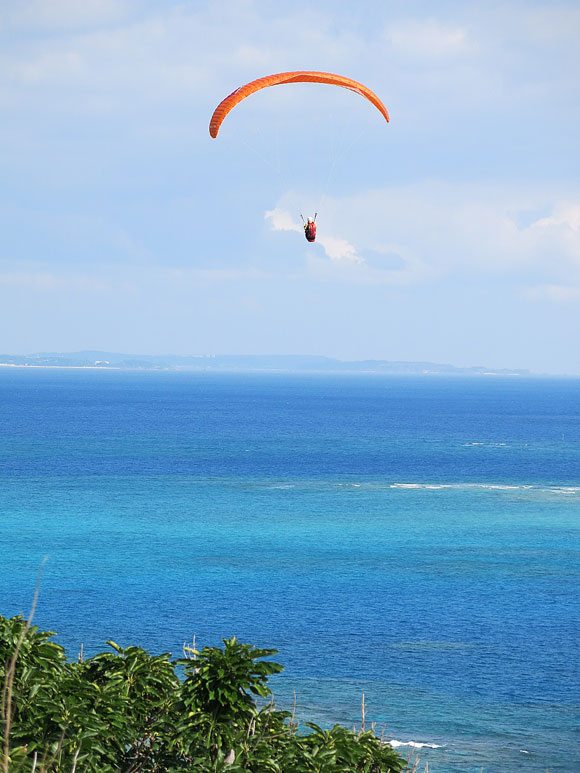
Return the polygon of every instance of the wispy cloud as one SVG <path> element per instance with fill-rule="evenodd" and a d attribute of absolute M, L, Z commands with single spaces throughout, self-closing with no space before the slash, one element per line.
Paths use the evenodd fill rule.
<path fill-rule="evenodd" d="M 64 291 L 70 291 L 84 293 L 101 294 L 110 292 L 112 288 L 108 280 L 98 277 L 82 275 L 59 275 L 55 273 L 34 271 L 13 271 L 0 273 L 0 287 L 11 288 L 20 288 L 32 290 L 42 293 L 52 293 Z"/>
<path fill-rule="evenodd" d="M 119 0 L 53 0 L 49 3 L 38 0 L 26 0 L 0 10 L 0 32 L 14 35 L 17 41 L 0 53 L 0 97 L 14 105 L 43 104 L 49 100 L 67 115 L 100 110 L 103 114 L 136 112 L 163 101 L 184 109 L 184 101 L 195 95 L 213 100 L 228 93 L 234 87 L 261 74 L 277 70 L 304 68 L 304 62 L 321 69 L 349 68 L 351 62 L 364 48 L 364 40 L 347 29 L 338 33 L 331 22 L 332 16 L 311 8 L 295 7 L 273 16 L 264 13 L 259 3 L 225 0 L 217 6 L 212 3 L 150 3 L 145 11 L 138 4 Z M 35 30 L 38 34 L 17 36 L 23 31 Z M 75 90 L 75 100 L 70 99 L 70 89 Z M 317 52 L 316 61 L 312 61 L 312 50 Z"/>
<path fill-rule="evenodd" d="M 74 29 L 118 21 L 126 16 L 130 9 L 130 3 L 123 0 L 84 0 L 80 3 L 76 0 L 51 0 L 47 3 L 43 0 L 20 0 L 20 2 L 6 4 L 0 14 L 0 18 L 4 24 L 16 28 L 23 27 L 27 29 L 47 28 L 52 30 L 57 29 Z"/>
<path fill-rule="evenodd" d="M 525 299 L 531 301 L 549 301 L 557 303 L 573 303 L 580 302 L 580 286 L 552 285 L 541 285 L 537 286 L 529 287 L 523 289 L 522 294 Z"/>
<path fill-rule="evenodd" d="M 414 19 L 401 20 L 388 25 L 385 31 L 385 38 L 388 44 L 398 53 L 407 58 L 434 59 L 446 57 L 453 57 L 470 51 L 475 45 L 469 41 L 466 27 L 447 24 L 432 18 L 424 20 Z"/>
<path fill-rule="evenodd" d="M 182 288 L 186 286 L 193 286 L 198 287 L 202 286 L 228 284 L 245 281 L 254 282 L 271 278 L 271 274 L 254 268 L 242 269 L 192 269 L 174 268 L 167 271 L 156 272 L 159 281 L 177 285 Z"/>

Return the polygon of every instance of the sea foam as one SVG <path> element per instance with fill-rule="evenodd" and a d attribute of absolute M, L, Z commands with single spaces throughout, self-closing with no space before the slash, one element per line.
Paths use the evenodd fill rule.
<path fill-rule="evenodd" d="M 411 740 L 405 742 L 396 740 L 391 740 L 387 743 L 394 748 L 403 747 L 407 746 L 417 748 L 444 748 L 444 745 L 442 745 L 424 742 L 419 742 Z"/>

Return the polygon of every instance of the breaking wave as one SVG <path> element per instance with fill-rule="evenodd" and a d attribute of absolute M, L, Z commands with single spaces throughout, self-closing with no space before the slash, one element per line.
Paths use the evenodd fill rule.
<path fill-rule="evenodd" d="M 443 745 L 436 744 L 432 743 L 422 742 L 417 742 L 412 740 L 408 741 L 399 741 L 394 739 L 389 741 L 388 740 L 388 744 L 394 748 L 403 747 L 407 746 L 417 748 L 434 748 L 432 749 L 440 748 L 444 748 Z"/>

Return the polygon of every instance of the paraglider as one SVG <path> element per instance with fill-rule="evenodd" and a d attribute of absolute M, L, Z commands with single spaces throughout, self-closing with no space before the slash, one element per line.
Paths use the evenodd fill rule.
<path fill-rule="evenodd" d="M 293 71 L 266 76 L 250 82 L 238 88 L 223 100 L 216 108 L 210 121 L 209 131 L 212 138 L 216 138 L 223 121 L 230 111 L 240 102 L 257 91 L 270 86 L 292 83 L 307 82 L 313 82 L 339 86 L 355 92 L 366 98 L 377 108 L 389 123 L 389 116 L 387 110 L 378 96 L 367 87 L 352 79 L 339 75 L 331 73 L 311 71 Z"/>
<path fill-rule="evenodd" d="M 303 223 L 306 238 L 308 242 L 314 242 L 316 238 L 316 221 L 317 213 L 315 213 L 314 219 L 310 218 L 311 217 L 307 218 L 307 222 L 304 222 L 304 219 L 301 213 L 301 216 Z"/>
<path fill-rule="evenodd" d="M 316 237 L 316 225 L 315 221 L 309 218 L 305 226 L 305 235 L 308 242 L 314 242 Z"/>
<path fill-rule="evenodd" d="M 377 95 L 367 87 L 352 79 L 337 74 L 313 71 L 292 71 L 266 76 L 252 81 L 238 88 L 220 102 L 214 111 L 209 124 L 209 133 L 212 138 L 216 138 L 223 122 L 230 111 L 238 104 L 253 93 L 270 86 L 293 83 L 312 82 L 339 86 L 358 93 L 378 109 L 388 123 L 389 115 L 384 105 Z M 305 234 L 307 241 L 314 242 L 316 238 L 316 213 L 314 219 L 310 218 L 304 225 Z"/>

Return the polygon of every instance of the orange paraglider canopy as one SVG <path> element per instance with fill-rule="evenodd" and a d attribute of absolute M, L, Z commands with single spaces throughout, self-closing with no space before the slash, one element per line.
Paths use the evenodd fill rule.
<path fill-rule="evenodd" d="M 332 73 L 309 71 L 295 71 L 270 75 L 260 78 L 238 88 L 222 101 L 215 110 L 210 121 L 209 131 L 212 138 L 216 138 L 222 123 L 226 116 L 237 104 L 250 95 L 257 91 L 270 86 L 289 83 L 312 82 L 340 86 L 356 92 L 370 101 L 381 113 L 388 123 L 389 117 L 387 110 L 377 95 L 364 85 L 352 79 Z"/>

